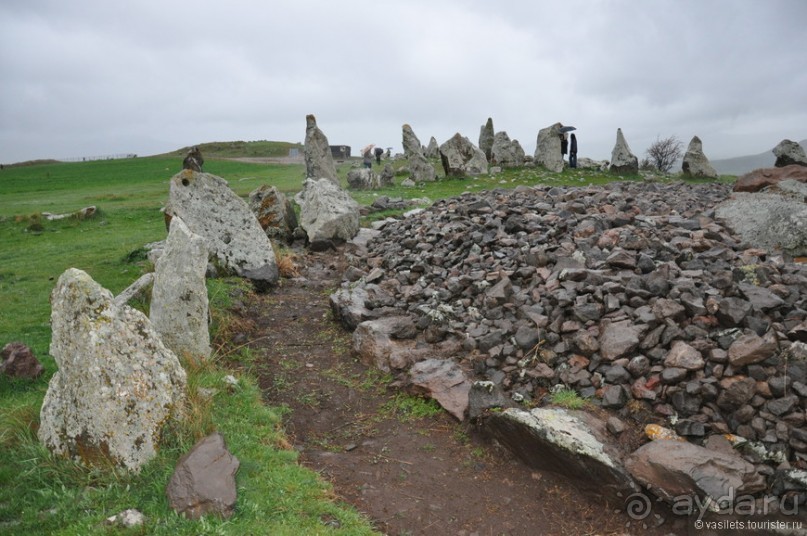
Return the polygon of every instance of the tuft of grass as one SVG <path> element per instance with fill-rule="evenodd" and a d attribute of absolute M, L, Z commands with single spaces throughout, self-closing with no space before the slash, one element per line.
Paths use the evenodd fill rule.
<path fill-rule="evenodd" d="M 589 403 L 577 393 L 574 389 L 568 388 L 564 388 L 555 392 L 550 395 L 550 401 L 551 403 L 564 408 L 576 410 L 581 409 Z"/>
<path fill-rule="evenodd" d="M 382 405 L 381 411 L 391 415 L 403 422 L 408 422 L 433 417 L 443 412 L 442 407 L 434 400 L 406 394 L 400 392 L 394 398 Z"/>

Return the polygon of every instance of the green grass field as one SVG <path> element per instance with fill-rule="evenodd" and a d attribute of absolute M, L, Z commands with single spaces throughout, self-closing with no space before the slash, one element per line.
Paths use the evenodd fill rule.
<path fill-rule="evenodd" d="M 244 375 L 239 390 L 228 395 L 221 378 L 228 372 L 214 363 L 200 370 L 188 369 L 190 386 L 219 389 L 214 405 L 197 402 L 195 418 L 168 432 L 159 456 L 138 475 L 81 466 L 52 456 L 36 439 L 41 402 L 57 365 L 48 354 L 50 338 L 50 295 L 56 280 L 69 266 L 82 269 L 115 294 L 122 290 L 148 269 L 139 252 L 145 243 L 165 239 L 166 231 L 161 209 L 167 200 L 169 179 L 181 168 L 181 158 L 158 157 L 5 168 L 0 176 L 0 344 L 19 340 L 30 346 L 47 370 L 36 382 L 0 378 L 0 534 L 119 534 L 123 530 L 103 525 L 103 520 L 128 508 L 138 508 L 149 520 L 139 534 L 372 534 L 370 524 L 351 508 L 336 502 L 327 484 L 314 473 L 299 466 L 281 430 L 282 409 L 264 407 L 254 378 Z M 232 452 L 242 461 L 238 476 L 239 497 L 236 514 L 229 520 L 207 519 L 195 522 L 183 519 L 170 511 L 164 489 L 178 457 L 199 438 L 215 429 L 222 431 Z M 226 178 L 241 196 L 263 183 L 273 184 L 290 193 L 300 188 L 303 166 L 264 166 L 212 159 L 205 164 L 205 170 Z M 212 309 L 225 310 L 232 280 L 209 280 Z M 40 213 L 70 213 L 93 204 L 99 209 L 94 218 L 47 221 Z"/>
<path fill-rule="evenodd" d="M 59 276 L 69 267 L 80 268 L 116 295 L 148 269 L 140 249 L 147 243 L 164 239 L 167 233 L 161 209 L 167 201 L 169 179 L 181 169 L 181 155 L 74 163 L 54 163 L 6 168 L 0 172 L 0 321 L 0 344 L 18 340 L 30 346 L 47 370 L 38 381 L 11 380 L 0 375 L 0 534 L 118 534 L 124 531 L 103 525 L 103 520 L 128 508 L 139 508 L 149 520 L 139 534 L 372 534 L 371 525 L 351 508 L 335 502 L 327 486 L 313 472 L 300 468 L 281 431 L 282 409 L 263 406 L 255 380 L 246 373 L 241 377 L 241 388 L 231 395 L 217 395 L 214 404 L 196 400 L 198 415 L 183 426 L 170 430 L 160 454 L 139 476 L 81 466 L 52 456 L 36 440 L 40 406 L 56 364 L 48 352 L 51 333 L 49 296 Z M 177 458 L 200 437 L 214 429 L 222 431 L 232 452 L 242 461 L 238 476 L 239 496 L 236 514 L 228 521 L 212 519 L 196 522 L 184 520 L 169 510 L 164 490 Z M 495 176 L 445 180 L 408 189 L 397 185 L 378 191 L 352 193 L 361 204 L 370 204 L 378 196 L 438 199 L 469 192 L 536 184 L 569 185 L 601 184 L 614 179 L 608 175 L 574 169 L 557 174 L 535 169 L 507 170 Z M 261 184 L 270 184 L 291 195 L 301 189 L 304 165 L 263 165 L 211 158 L 206 154 L 205 171 L 224 177 L 237 194 L 244 196 Z M 228 372 L 213 359 L 208 367 L 189 369 L 189 385 L 224 389 L 221 378 Z M 226 319 L 227 289 L 235 282 L 223 279 L 209 281 L 212 308 Z M 72 213 L 91 204 L 99 209 L 95 217 L 47 221 L 41 213 Z M 220 152 L 253 151 L 255 147 L 238 148 L 223 143 Z M 343 186 L 352 161 L 338 167 Z M 287 151 L 288 145 L 274 147 L 279 152 Z"/>

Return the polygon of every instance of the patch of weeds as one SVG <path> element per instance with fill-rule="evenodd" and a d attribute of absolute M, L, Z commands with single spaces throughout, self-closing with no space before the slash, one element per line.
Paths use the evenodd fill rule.
<path fill-rule="evenodd" d="M 393 378 L 390 373 L 385 373 L 377 369 L 369 369 L 364 375 L 364 377 L 358 387 L 361 390 L 367 392 L 373 392 L 377 394 L 383 394 L 386 390 L 387 386 L 392 382 Z"/>
<path fill-rule="evenodd" d="M 421 449 L 422 450 L 426 452 L 434 452 L 438 449 L 437 448 L 436 446 L 430 443 L 427 444 L 422 446 Z"/>
<path fill-rule="evenodd" d="M 459 424 L 453 434 L 454 440 L 463 445 L 470 443 L 470 438 L 466 429 Z"/>
<path fill-rule="evenodd" d="M 290 388 L 294 383 L 294 382 L 289 379 L 288 375 L 281 373 L 276 373 L 272 378 L 272 385 L 276 392 L 281 392 L 286 390 Z"/>
<path fill-rule="evenodd" d="M 399 393 L 391 400 L 382 405 L 381 411 L 395 417 L 402 422 L 408 422 L 436 416 L 443 411 L 441 407 L 435 400 Z"/>
<path fill-rule="evenodd" d="M 251 348 L 245 345 L 229 355 L 230 361 L 239 364 L 243 369 L 250 370 L 258 360 L 260 356 Z"/>
<path fill-rule="evenodd" d="M 122 262 L 132 264 L 148 260 L 148 250 L 144 247 L 140 247 L 133 250 L 128 253 L 122 258 Z"/>
<path fill-rule="evenodd" d="M 576 410 L 581 409 L 586 406 L 588 402 L 584 399 L 574 389 L 564 388 L 555 392 L 550 395 L 550 401 L 551 403 L 564 408 Z"/>
<path fill-rule="evenodd" d="M 313 392 L 308 392 L 303 394 L 302 394 L 297 397 L 298 402 L 313 409 L 320 407 L 320 397 L 317 393 Z"/>
<path fill-rule="evenodd" d="M 281 370 L 287 371 L 291 371 L 296 370 L 301 368 L 301 363 L 293 359 L 284 358 L 279 360 L 279 366 Z"/>

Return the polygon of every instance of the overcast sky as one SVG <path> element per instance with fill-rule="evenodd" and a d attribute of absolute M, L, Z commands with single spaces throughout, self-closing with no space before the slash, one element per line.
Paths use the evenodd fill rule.
<path fill-rule="evenodd" d="M 432 135 L 441 143 L 458 132 L 477 144 L 481 125 L 491 116 L 496 131 L 505 131 L 532 155 L 538 130 L 555 122 L 576 126 L 581 158 L 609 159 L 620 126 L 634 154 L 641 158 L 654 139 L 674 135 L 686 143 L 697 134 L 709 159 L 765 152 L 784 139 L 807 139 L 807 8 L 806 0 L 610 0 L 497 0 L 367 0 L 270 2 L 265 0 L 190 1 L 158 0 L 1 0 L 0 5 L 0 163 L 42 158 L 62 158 L 128 153 L 151 155 L 209 141 L 255 140 L 304 141 L 306 114 L 312 113 L 331 144 L 351 144 L 354 154 L 368 142 L 402 151 L 401 126 L 408 122 L 424 145 Z"/>

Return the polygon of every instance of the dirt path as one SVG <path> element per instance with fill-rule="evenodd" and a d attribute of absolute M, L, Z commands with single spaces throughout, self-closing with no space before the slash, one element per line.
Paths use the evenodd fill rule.
<path fill-rule="evenodd" d="M 632 519 L 614 511 L 622 505 L 606 505 L 601 498 L 585 496 L 557 475 L 532 471 L 500 448 L 485 441 L 470 425 L 459 423 L 443 411 L 418 419 L 409 412 L 412 398 L 402 396 L 390 378 L 357 362 L 351 352 L 351 334 L 333 321 L 328 302 L 329 295 L 339 284 L 344 267 L 341 255 L 330 253 L 300 253 L 301 277 L 285 281 L 270 294 L 252 297 L 246 308 L 256 327 L 250 338 L 256 351 L 260 382 L 269 404 L 289 406 L 286 429 L 303 462 L 332 483 L 337 494 L 372 519 L 378 530 L 389 535 L 560 535 L 657 533 L 625 526 Z M 414 409 L 427 407 L 420 403 Z"/>

